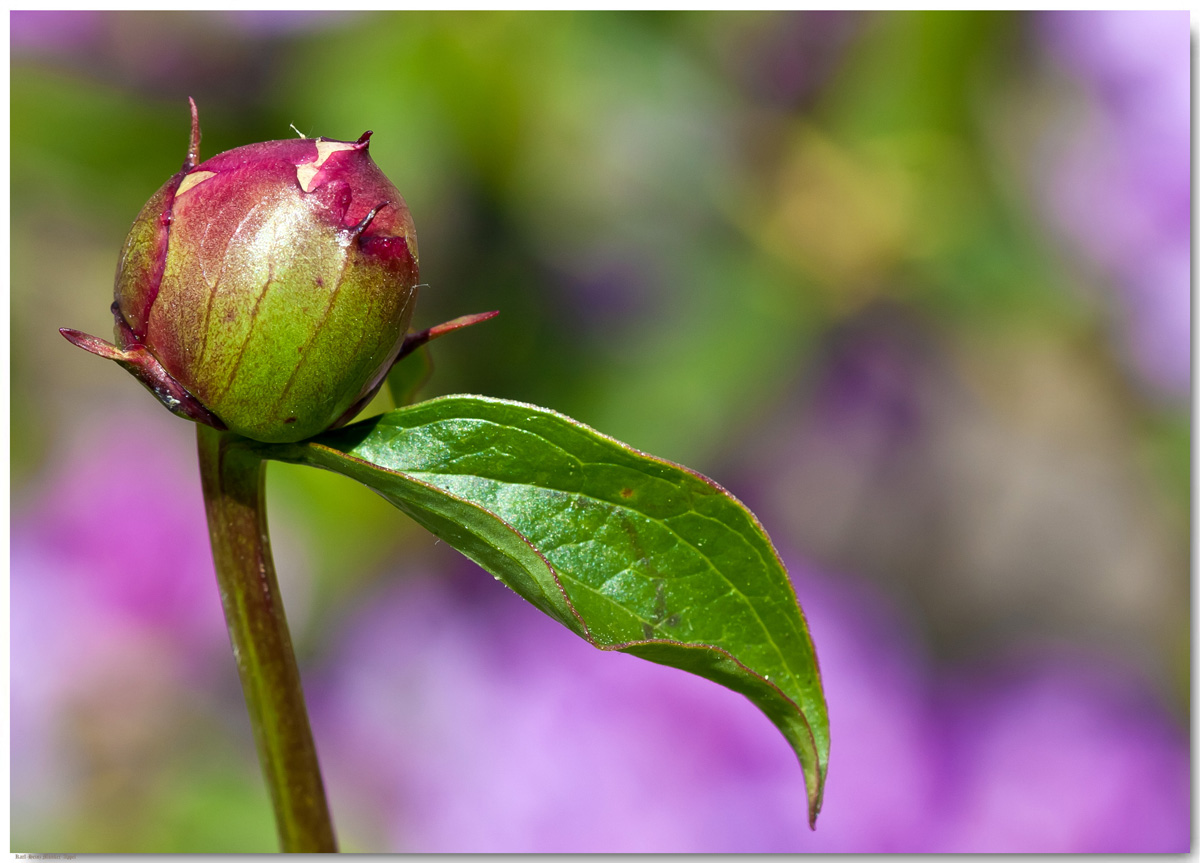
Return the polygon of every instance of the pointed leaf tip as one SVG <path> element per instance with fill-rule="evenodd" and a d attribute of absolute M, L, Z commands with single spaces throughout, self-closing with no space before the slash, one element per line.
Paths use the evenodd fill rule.
<path fill-rule="evenodd" d="M 781 731 L 797 755 L 804 773 L 810 825 L 820 808 L 829 751 L 828 715 L 815 650 L 785 567 L 755 516 L 718 484 L 680 466 L 640 452 L 554 411 L 518 403 L 475 396 L 446 396 L 387 413 L 300 444 L 261 448 L 265 457 L 308 464 L 341 473 L 367 485 L 539 608 L 600 649 L 621 651 L 707 677 L 751 699 Z"/>

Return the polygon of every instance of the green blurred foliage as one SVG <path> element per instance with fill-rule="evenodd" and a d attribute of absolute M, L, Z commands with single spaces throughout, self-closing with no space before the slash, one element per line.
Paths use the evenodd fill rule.
<path fill-rule="evenodd" d="M 987 176 L 994 159 L 980 140 L 979 106 L 1004 82 L 996 67 L 1013 43 L 1018 20 L 1011 15 L 927 14 L 864 17 L 835 77 L 810 111 L 790 112 L 756 101 L 720 52 L 773 26 L 764 14 L 408 13 L 355 16 L 289 39 L 239 115 L 201 79 L 181 74 L 172 99 L 33 64 L 14 64 L 12 118 L 16 249 L 37 248 L 14 259 L 15 318 L 105 331 L 106 273 L 60 285 L 60 272 L 41 266 L 50 226 L 56 244 L 102 256 L 119 243 L 131 214 L 180 161 L 186 137 L 186 93 L 199 100 L 207 153 L 290 130 L 352 139 L 369 126 L 374 156 L 404 192 L 417 220 L 425 290 L 418 314 L 424 326 L 469 311 L 501 308 L 500 318 L 433 349 L 438 370 L 427 393 L 474 391 L 551 405 L 643 447 L 704 468 L 730 441 L 741 417 L 761 412 L 802 363 L 815 331 L 883 296 L 894 296 L 952 324 L 996 326 L 997 318 L 1034 317 L 1053 329 L 1079 310 L 1054 288 L 1044 251 L 996 189 L 1006 178 Z M 603 279 L 616 264 L 626 267 L 624 296 L 572 297 L 576 281 Z M 21 324 L 14 328 L 16 399 L 24 400 L 38 373 L 21 365 L 35 350 Z M 191 15 L 153 19 L 168 40 L 185 39 Z M 755 159 L 745 128 L 770 137 L 777 158 Z"/>

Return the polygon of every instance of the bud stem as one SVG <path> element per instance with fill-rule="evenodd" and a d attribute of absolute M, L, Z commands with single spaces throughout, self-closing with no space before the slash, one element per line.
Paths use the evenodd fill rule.
<path fill-rule="evenodd" d="M 263 771 L 271 795 L 282 849 L 289 852 L 333 852 L 337 849 L 300 680 L 270 551 L 265 508 L 265 462 L 248 447 L 244 438 L 203 425 L 197 426 L 202 485 L 220 594 Z"/>

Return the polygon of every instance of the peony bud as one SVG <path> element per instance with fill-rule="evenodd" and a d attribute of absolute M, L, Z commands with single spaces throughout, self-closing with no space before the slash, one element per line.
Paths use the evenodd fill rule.
<path fill-rule="evenodd" d="M 265 442 L 295 442 L 349 421 L 374 395 L 401 351 L 417 294 L 418 260 L 415 229 L 404 199 L 368 155 L 369 131 L 355 142 L 305 138 L 252 144 L 228 151 L 198 165 L 199 122 L 193 101 L 191 144 L 184 166 L 145 205 L 128 235 L 116 273 L 114 312 L 117 346 L 73 330 L 61 331 L 74 344 L 123 364 L 174 413 Z"/>

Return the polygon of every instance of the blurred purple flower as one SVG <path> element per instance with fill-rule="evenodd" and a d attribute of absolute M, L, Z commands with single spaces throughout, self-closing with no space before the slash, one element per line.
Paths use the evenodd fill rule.
<path fill-rule="evenodd" d="M 870 452 L 854 452 L 854 457 L 869 456 L 878 461 L 920 442 L 927 431 L 931 407 L 929 395 L 930 379 L 940 371 L 920 321 L 912 320 L 903 308 L 880 303 L 831 332 L 815 383 L 812 408 L 813 436 L 824 437 L 828 442 L 846 444 L 848 438 L 871 436 Z M 797 456 L 811 445 L 802 438 L 794 447 Z"/>
<path fill-rule="evenodd" d="M 461 573 L 394 585 L 382 596 L 367 598 L 362 615 L 355 618 L 324 686 L 312 687 L 315 726 L 333 799 L 352 798 L 355 808 L 376 806 L 390 849 L 462 852 L 782 851 L 807 831 L 800 768 L 783 739 L 749 702 L 701 679 L 626 656 L 596 651 L 498 586 L 486 592 L 464 586 L 463 579 L 483 579 L 480 572 Z"/>
<path fill-rule="evenodd" d="M 1149 383 L 1169 394 L 1186 395 L 1190 384 L 1190 271 L 1191 38 L 1188 12 L 1050 12 L 1039 19 L 1047 50 L 1079 80 L 1090 100 L 1090 114 L 1055 144 L 1043 184 L 1051 217 L 1086 256 L 1110 273 L 1120 291 L 1119 317 L 1128 321 L 1127 339 L 1134 366 Z"/>
<path fill-rule="evenodd" d="M 867 14 L 842 10 L 825 11 L 809 10 L 764 14 L 729 41 L 726 48 L 732 73 L 755 97 L 785 108 L 803 110 L 811 107 L 824 87 L 837 72 L 849 46 L 869 19 Z"/>
<path fill-rule="evenodd" d="M 1145 696 L 1115 704 L 1120 676 L 1081 673 L 1079 665 L 1032 657 L 1007 676 L 968 679 L 969 686 L 937 681 L 889 607 L 861 581 L 820 577 L 799 566 L 793 569 L 818 649 L 830 707 L 833 748 L 824 808 L 815 833 L 805 826 L 800 768 L 777 730 L 744 699 L 702 679 L 618 654 L 598 652 L 465 566 L 456 574 L 395 584 L 364 602 L 319 684 L 309 687 L 332 799 L 385 830 L 388 849 L 427 852 L 846 852 L 1186 850 L 1189 832 L 1187 740 Z"/>
<path fill-rule="evenodd" d="M 98 764 L 111 754 L 117 774 L 149 780 L 156 767 L 140 761 L 174 729 L 173 716 L 189 688 L 209 686 L 227 674 L 229 649 L 213 575 L 194 454 L 172 416 L 137 416 L 79 424 L 76 437 L 59 448 L 53 466 L 16 498 L 11 528 L 10 585 L 10 705 L 12 766 L 23 781 L 13 791 L 13 812 L 24 828 L 66 819 L 101 771 L 109 782 L 117 781 Z M 142 434 L 130 436 L 128 427 L 142 428 Z"/>
<path fill-rule="evenodd" d="M 290 36 L 314 30 L 322 30 L 351 21 L 364 13 L 358 11 L 308 10 L 227 10 L 216 13 L 236 28 L 258 37 Z"/>
<path fill-rule="evenodd" d="M 1186 736 L 1164 713 L 1153 708 L 1154 698 L 1099 657 L 1074 656 L 1064 651 L 1026 652 L 985 674 L 977 669 L 946 685 L 941 697 L 945 709 L 940 748 L 946 776 L 939 800 L 947 819 L 938 850 L 959 853 L 1183 853 L 1190 849 L 1190 766 Z"/>
<path fill-rule="evenodd" d="M 935 670 L 888 603 L 862 580 L 826 577 L 793 560 L 792 572 L 818 648 L 830 708 L 833 748 L 824 808 L 815 833 L 806 828 L 801 770 L 781 735 L 747 700 L 703 679 L 619 654 L 597 651 L 464 563 L 434 577 L 388 583 L 336 624 L 327 666 L 305 678 L 335 814 L 348 841 L 379 850 L 529 852 L 747 852 L 1184 851 L 1190 842 L 1189 757 L 1186 733 L 1113 665 L 1046 650 L 948 676 Z M 227 643 L 212 577 L 189 437 L 159 432 L 173 417 L 140 416 L 145 433 L 131 441 L 122 423 L 93 425 L 16 511 L 11 544 L 13 770 L 31 779 L 14 798 L 14 813 L 35 819 L 57 811 L 80 768 L 72 722 L 142 685 L 146 705 L 177 697 L 196 667 L 227 671 Z"/>
<path fill-rule="evenodd" d="M 103 35 L 103 13 L 95 10 L 48 11 L 12 10 L 10 14 L 10 45 L 14 53 L 51 54 L 66 54 L 93 46 Z"/>
<path fill-rule="evenodd" d="M 571 261 L 561 268 L 562 289 L 551 296 L 565 300 L 562 314 L 584 333 L 610 339 L 613 327 L 627 326 L 639 316 L 653 317 L 656 311 L 653 307 L 661 297 L 661 292 L 655 289 L 654 262 L 647 260 L 638 250 L 599 243 L 590 248 L 574 254 Z"/>
<path fill-rule="evenodd" d="M 84 79 L 132 91 L 135 96 L 178 100 L 181 93 L 195 95 L 200 103 L 214 102 L 229 110 L 239 106 L 260 115 L 264 88 L 269 88 L 279 52 L 289 41 L 310 32 L 337 28 L 362 13 L 351 11 L 244 10 L 196 11 L 105 11 L 13 11 L 10 16 L 10 40 L 14 61 L 35 58 L 71 71 Z"/>
<path fill-rule="evenodd" d="M 61 11 L 12 10 L 10 14 L 10 43 L 17 53 L 35 53 L 67 57 L 82 49 L 103 48 L 118 20 L 133 21 L 139 19 L 168 31 L 172 16 L 160 15 L 154 16 L 144 13 L 89 10 Z M 199 20 L 214 26 L 223 27 L 238 37 L 263 38 L 292 35 L 343 23 L 362 13 L 341 11 L 263 10 L 223 10 L 198 16 L 193 13 L 190 23 L 186 14 L 175 14 L 175 22 L 184 27 Z"/>
<path fill-rule="evenodd" d="M 51 821 L 62 825 L 95 784 L 107 754 L 117 753 L 119 774 L 150 782 L 159 765 L 145 763 L 146 753 L 174 725 L 171 714 L 197 679 L 195 657 L 185 656 L 169 629 L 137 627 L 119 608 L 95 602 L 95 593 L 79 588 L 97 573 L 68 563 L 49 548 L 28 542 L 14 530 L 10 593 L 10 750 L 12 774 L 22 779 L 12 792 L 11 806 L 14 822 L 24 832 Z M 105 772 L 106 782 L 115 782 L 115 773 Z"/>
<path fill-rule="evenodd" d="M 56 463 L 24 497 L 13 518 L 12 614 L 15 621 L 25 614 L 18 600 L 29 590 L 51 590 L 65 610 L 75 607 L 84 623 L 91 615 L 119 617 L 126 627 L 152 631 L 168 636 L 184 655 L 222 654 L 229 647 L 212 570 L 205 514 L 190 436 L 181 434 L 173 419 L 139 411 L 136 423 L 117 418 L 95 421 L 58 453 Z M 128 434 L 131 425 L 141 429 L 137 435 Z"/>

